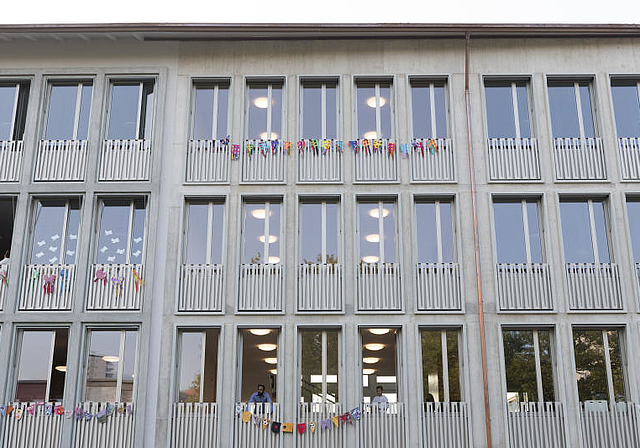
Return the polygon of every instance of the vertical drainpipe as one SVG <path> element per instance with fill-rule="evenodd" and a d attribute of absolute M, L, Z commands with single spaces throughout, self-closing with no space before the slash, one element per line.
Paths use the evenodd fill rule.
<path fill-rule="evenodd" d="M 477 193 L 476 189 L 472 133 L 471 128 L 470 105 L 469 80 L 470 56 L 470 35 L 467 31 L 465 35 L 465 100 L 467 125 L 468 153 L 470 174 L 471 194 L 473 219 L 474 241 L 475 263 L 478 304 L 479 327 L 481 351 L 485 413 L 486 441 L 488 448 L 492 448 L 491 423 L 488 385 L 485 331 L 482 288 L 481 278 L 480 255 L 478 226 L 476 197 Z"/>

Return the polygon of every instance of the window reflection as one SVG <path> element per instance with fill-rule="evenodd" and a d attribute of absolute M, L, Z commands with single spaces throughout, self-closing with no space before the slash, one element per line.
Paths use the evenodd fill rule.
<path fill-rule="evenodd" d="M 79 231 L 80 209 L 80 203 L 79 199 L 65 200 L 54 200 L 40 200 L 36 202 L 31 258 L 31 264 L 75 264 Z"/>
<path fill-rule="evenodd" d="M 338 204 L 335 202 L 321 201 L 317 202 L 311 201 L 301 203 L 300 248 L 300 263 L 322 263 L 333 264 L 338 263 L 338 223 Z"/>
<path fill-rule="evenodd" d="M 185 330 L 180 332 L 179 345 L 180 358 L 178 376 L 178 402 L 216 402 L 218 347 L 219 329 L 207 329 L 205 330 Z"/>
<path fill-rule="evenodd" d="M 112 85 L 111 100 L 111 105 L 109 113 L 108 139 L 150 139 L 151 133 L 154 87 L 153 81 L 143 81 L 141 82 L 116 82 Z"/>
<path fill-rule="evenodd" d="M 190 202 L 187 206 L 187 231 L 185 249 L 185 261 L 189 264 L 222 264 L 223 227 L 224 204 L 216 202 Z"/>
<path fill-rule="evenodd" d="M 591 103 L 590 86 L 588 81 L 573 82 L 571 81 L 551 81 L 548 86 L 549 104 L 550 108 L 553 136 L 557 138 L 570 137 L 595 137 Z"/>
<path fill-rule="evenodd" d="M 101 217 L 96 258 L 96 264 L 137 264 L 142 263 L 144 247 L 145 209 L 145 201 L 141 199 L 104 199 L 101 203 Z"/>
<path fill-rule="evenodd" d="M 192 139 L 197 140 L 213 140 L 225 138 L 228 134 L 228 118 L 229 82 L 211 82 L 199 81 L 194 86 L 193 126 Z"/>
<path fill-rule="evenodd" d="M 415 203 L 416 217 L 417 247 L 417 259 L 418 263 L 448 263 L 454 261 L 454 254 L 453 250 L 454 244 L 453 239 L 452 206 L 451 202 L 436 200 L 432 202 L 419 200 Z"/>
<path fill-rule="evenodd" d="M 413 138 L 447 138 L 447 122 L 446 118 L 447 112 L 445 97 L 445 81 L 435 81 L 415 79 L 411 81 L 411 98 L 413 133 Z"/>
<path fill-rule="evenodd" d="M 45 139 L 50 140 L 86 140 L 88 131 L 92 91 L 92 84 L 87 82 L 82 83 L 76 83 L 54 84 L 50 86 L 49 108 L 47 114 L 47 124 L 46 128 Z"/>
<path fill-rule="evenodd" d="M 282 83 L 251 83 L 248 85 L 247 124 L 247 138 L 252 139 L 273 140 L 282 139 Z"/>
<path fill-rule="evenodd" d="M 494 201 L 494 216 L 496 240 L 497 263 L 542 263 L 542 250 L 540 236 L 540 230 L 537 201 L 532 199 L 525 199 L 517 201 L 503 200 Z"/>
<path fill-rule="evenodd" d="M 360 261 L 366 263 L 394 263 L 396 250 L 395 207 L 395 202 L 359 202 L 358 207 L 359 221 Z"/>
<path fill-rule="evenodd" d="M 527 81 L 516 81 L 512 82 L 506 81 L 487 81 L 485 84 L 485 90 L 487 125 L 489 138 L 527 138 L 531 137 L 531 130 L 529 114 L 528 85 Z"/>
<path fill-rule="evenodd" d="M 612 96 L 616 123 L 617 135 L 620 138 L 633 137 L 640 137 L 640 96 L 639 98 L 640 84 L 636 81 L 616 80 L 612 82 Z"/>
<path fill-rule="evenodd" d="M 562 200 L 560 205 L 565 257 L 565 263 L 609 263 L 608 234 L 605 218 L 604 204 L 602 200 L 590 200 L 578 201 Z"/>
<path fill-rule="evenodd" d="M 4 82 L 0 84 L 0 141 L 18 140 L 22 140 L 25 128 L 26 120 L 27 105 L 29 93 L 29 82 Z"/>
<path fill-rule="evenodd" d="M 458 330 L 424 329 L 420 331 L 421 336 L 422 358 L 423 388 L 423 401 L 428 402 L 461 402 L 460 371 L 460 362 L 458 338 Z"/>
<path fill-rule="evenodd" d="M 260 203 L 245 203 L 244 231 L 244 264 L 275 264 L 280 263 L 280 249 L 281 233 L 280 212 L 281 204 L 276 202 L 264 202 Z"/>
<path fill-rule="evenodd" d="M 304 81 L 302 88 L 302 138 L 309 139 L 333 139 L 337 138 L 337 99 L 336 97 L 337 85 L 335 81 Z"/>
<path fill-rule="evenodd" d="M 358 82 L 356 90 L 358 138 L 373 139 L 392 138 L 391 95 L 391 83 L 363 82 Z"/>
<path fill-rule="evenodd" d="M 301 330 L 300 334 L 301 340 L 301 383 L 300 398 L 303 403 L 316 403 L 325 402 L 334 403 L 339 402 L 339 368 L 338 364 L 339 354 L 338 336 L 340 330 Z"/>

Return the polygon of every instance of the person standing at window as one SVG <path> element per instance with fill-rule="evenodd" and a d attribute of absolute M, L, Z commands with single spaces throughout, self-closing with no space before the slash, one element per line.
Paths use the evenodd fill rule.
<path fill-rule="evenodd" d="M 273 403 L 269 393 L 265 391 L 265 387 L 262 383 L 257 386 L 257 392 L 254 392 L 251 396 L 248 403 L 256 403 L 257 407 L 256 410 L 260 409 L 261 410 L 266 411 L 266 406 L 263 405 L 269 402 L 271 410 L 273 409 Z"/>
<path fill-rule="evenodd" d="M 377 386 L 376 389 L 376 395 L 372 400 L 372 404 L 380 410 L 386 411 L 388 408 L 388 399 L 384 394 L 383 396 L 383 391 L 384 391 L 382 386 Z"/>

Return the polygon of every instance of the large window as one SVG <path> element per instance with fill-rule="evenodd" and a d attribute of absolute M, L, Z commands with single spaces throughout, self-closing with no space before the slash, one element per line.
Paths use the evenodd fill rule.
<path fill-rule="evenodd" d="M 14 228 L 14 223 L 16 208 L 16 198 L 12 197 L 0 197 L 0 275 L 2 274 L 2 271 L 8 268 L 9 259 L 11 247 Z M 6 257 L 7 261 L 3 262 L 1 260 L 5 258 Z"/>
<path fill-rule="evenodd" d="M 241 364 L 240 369 L 241 376 L 240 387 L 240 401 L 247 402 L 260 384 L 265 387 L 265 392 L 269 394 L 273 402 L 277 401 L 278 350 L 279 330 L 264 328 L 240 329 Z"/>
<path fill-rule="evenodd" d="M 302 138 L 307 139 L 337 139 L 338 117 L 337 81 L 309 80 L 304 80 L 302 84 L 301 108 L 302 114 Z"/>
<path fill-rule="evenodd" d="M 549 81 L 548 86 L 549 104 L 551 115 L 551 120 L 553 135 L 556 138 L 578 137 L 583 138 L 595 137 L 594 120 L 593 115 L 591 94 L 589 81 Z"/>
<path fill-rule="evenodd" d="M 301 371 L 300 382 L 300 400 L 307 403 L 316 402 L 325 402 L 334 403 L 339 402 L 339 330 L 304 329 L 300 331 Z"/>
<path fill-rule="evenodd" d="M 635 137 L 640 137 L 640 82 L 636 80 L 612 80 L 612 94 L 617 133 L 618 138 Z"/>
<path fill-rule="evenodd" d="M 26 122 L 27 107 L 29 92 L 29 82 L 0 82 L 0 141 L 17 140 L 22 140 L 24 134 Z"/>
<path fill-rule="evenodd" d="M 368 403 L 374 403 L 386 410 L 386 403 L 394 403 L 398 401 L 399 387 L 397 348 L 399 333 L 397 329 L 385 328 L 361 328 L 360 332 L 362 344 L 362 354 L 363 402 Z"/>
<path fill-rule="evenodd" d="M 422 354 L 423 402 L 461 402 L 461 380 L 459 331 L 442 329 L 420 329 Z"/>
<path fill-rule="evenodd" d="M 447 109 L 445 81 L 438 80 L 411 79 L 411 101 L 413 133 L 413 138 L 447 138 Z"/>
<path fill-rule="evenodd" d="M 543 256 L 541 238 L 541 228 L 538 210 L 538 201 L 534 199 L 496 199 L 493 206 L 494 210 L 495 235 L 496 243 L 496 257 L 498 263 L 543 263 Z"/>
<path fill-rule="evenodd" d="M 258 82 L 250 81 L 247 87 L 248 91 L 246 108 L 247 112 L 247 125 L 246 134 L 248 139 L 277 140 L 283 139 L 283 123 L 282 119 L 283 107 L 283 85 L 282 81 L 274 82 Z"/>
<path fill-rule="evenodd" d="M 572 200 L 567 199 L 561 201 L 560 206 L 564 246 L 565 263 L 610 263 L 610 252 L 605 204 L 602 199 Z"/>
<path fill-rule="evenodd" d="M 360 200 L 358 204 L 358 214 L 359 218 L 358 223 L 360 261 L 364 263 L 395 263 L 397 243 L 396 233 L 395 202 L 389 201 L 372 201 Z"/>
<path fill-rule="evenodd" d="M 488 138 L 531 138 L 530 110 L 528 95 L 528 81 L 500 81 L 486 80 L 485 85 L 486 111 Z"/>
<path fill-rule="evenodd" d="M 335 264 L 339 262 L 339 247 L 340 221 L 339 206 L 337 200 L 317 200 L 305 199 L 300 205 L 300 220 L 299 233 L 300 263 L 325 264 Z"/>
<path fill-rule="evenodd" d="M 207 81 L 203 80 L 194 82 L 193 93 L 193 98 L 192 115 L 193 119 L 192 136 L 192 140 L 215 140 L 225 138 L 229 133 L 228 117 L 229 105 L 229 81 Z"/>
<path fill-rule="evenodd" d="M 100 202 L 100 225 L 96 257 L 96 264 L 141 264 L 143 259 L 145 227 L 145 199 L 105 199 Z"/>
<path fill-rule="evenodd" d="M 391 81 L 378 81 L 359 80 L 356 84 L 356 103 L 357 125 L 357 138 L 372 139 L 393 138 L 392 101 Z"/>
<path fill-rule="evenodd" d="M 198 330 L 181 330 L 178 335 L 179 356 L 178 373 L 178 394 L 176 398 L 178 402 L 193 402 L 197 403 L 208 402 L 216 402 L 218 362 L 218 351 L 219 329 L 210 328 Z"/>
<path fill-rule="evenodd" d="M 281 202 L 265 201 L 267 202 L 246 202 L 244 208 L 243 247 L 243 263 L 248 264 L 275 264 L 280 263 L 280 244 L 282 235 L 281 224 Z"/>
<path fill-rule="evenodd" d="M 44 199 L 36 201 L 35 214 L 33 222 L 33 237 L 30 264 L 75 264 L 77 253 L 77 246 L 79 234 L 80 212 L 80 199 L 69 200 L 61 199 Z"/>
<path fill-rule="evenodd" d="M 38 329 L 20 330 L 18 334 L 18 344 L 19 350 L 16 354 L 17 374 L 17 382 L 14 397 L 15 401 L 26 402 L 61 402 L 64 397 L 65 376 L 67 369 L 67 351 L 69 335 L 69 328 L 58 328 L 56 329 Z"/>
<path fill-rule="evenodd" d="M 154 82 L 149 80 L 147 81 L 119 81 L 112 83 L 107 138 L 111 140 L 128 139 L 151 139 L 153 112 Z"/>
<path fill-rule="evenodd" d="M 415 205 L 416 221 L 417 259 L 417 263 L 441 263 L 454 262 L 454 247 L 452 209 L 452 204 L 451 200 L 427 199 L 416 199 Z"/>
<path fill-rule="evenodd" d="M 76 82 L 62 83 L 54 82 L 49 87 L 49 103 L 47 112 L 45 138 L 47 140 L 86 140 L 88 133 L 90 112 L 92 95 L 92 82 Z"/>
<path fill-rule="evenodd" d="M 627 211 L 629 228 L 631 239 L 631 247 L 633 260 L 636 264 L 640 263 L 640 198 L 627 198 Z"/>
<path fill-rule="evenodd" d="M 220 201 L 198 201 L 194 200 L 187 203 L 187 218 L 184 259 L 187 264 L 222 264 L 223 246 L 224 204 Z"/>

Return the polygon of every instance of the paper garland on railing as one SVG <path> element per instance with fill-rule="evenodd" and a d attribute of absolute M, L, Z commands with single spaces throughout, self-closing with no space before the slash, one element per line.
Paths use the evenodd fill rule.
<path fill-rule="evenodd" d="M 297 423 L 272 421 L 257 414 L 254 414 L 248 410 L 242 409 L 242 405 L 236 405 L 236 416 L 241 415 L 241 422 L 246 423 L 254 422 L 253 424 L 260 427 L 264 430 L 270 426 L 271 431 L 275 434 L 284 433 L 293 433 L 295 428 L 297 433 L 301 435 L 305 433 L 307 429 L 314 435 L 318 424 L 321 432 L 333 429 L 332 423 L 336 428 L 347 425 L 352 425 L 361 419 L 361 411 L 359 406 L 348 412 L 325 419 L 318 422 L 314 421 Z"/>
<path fill-rule="evenodd" d="M 75 408 L 75 410 L 67 409 L 66 411 L 62 405 L 56 405 L 40 403 L 31 404 L 24 408 L 16 408 L 10 405 L 0 405 L 0 416 L 5 417 L 9 417 L 13 412 L 13 417 L 20 420 L 27 415 L 33 417 L 38 406 L 44 406 L 44 416 L 63 416 L 67 419 L 71 418 L 75 415 L 76 420 L 90 421 L 94 416 L 99 423 L 104 423 L 108 417 L 114 415 L 115 412 L 125 415 L 133 415 L 133 405 L 117 406 L 107 403 L 101 410 L 94 414 L 85 411 L 80 407 Z"/>

